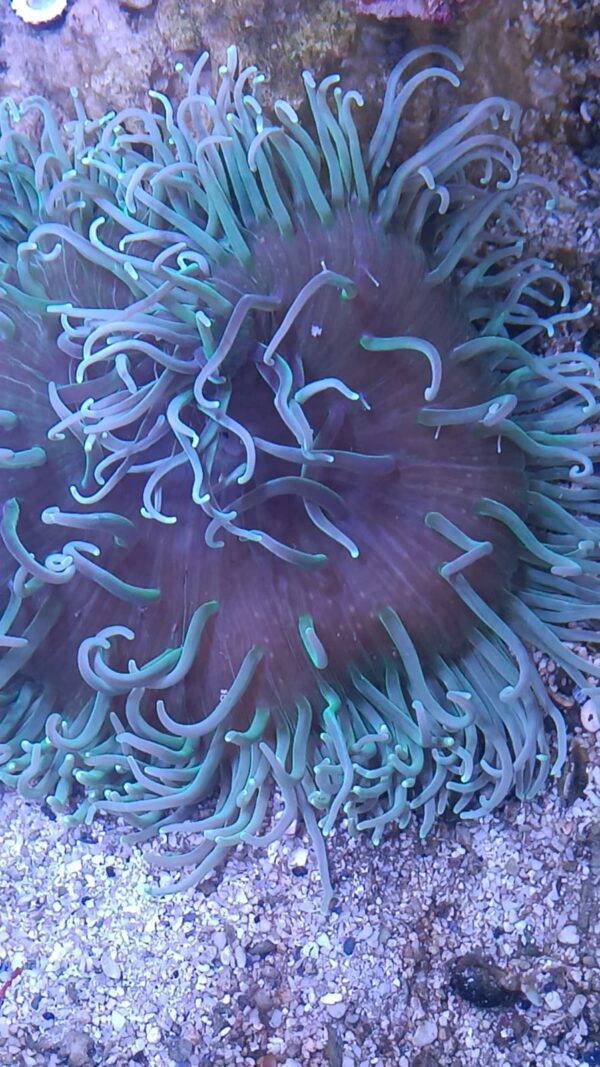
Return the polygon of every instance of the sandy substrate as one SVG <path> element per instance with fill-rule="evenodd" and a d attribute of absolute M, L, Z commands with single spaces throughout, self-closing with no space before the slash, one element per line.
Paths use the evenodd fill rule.
<path fill-rule="evenodd" d="M 499 816 L 472 823 L 440 824 L 424 844 L 409 830 L 374 848 L 366 838 L 351 842 L 341 830 L 329 844 L 335 896 L 330 914 L 321 913 L 319 878 L 305 840 L 291 835 L 265 852 L 236 851 L 221 876 L 192 892 L 156 900 L 144 890 L 160 878 L 147 867 L 141 849 L 120 844 L 115 825 L 96 823 L 82 830 L 69 828 L 11 793 L 0 801 L 0 981 L 13 979 L 0 1004 L 0 1064 L 4 1067 L 78 1067 L 140 1064 L 149 1067 L 205 1067 L 231 1064 L 264 1067 L 509 1067 L 578 1067 L 599 1062 L 595 1033 L 600 1022 L 600 921 L 597 914 L 600 873 L 600 760 L 589 733 L 578 746 L 579 764 L 589 748 L 585 793 L 568 806 L 554 786 L 540 800 L 523 806 L 511 801 Z M 470 1003 L 459 980 L 473 974 L 480 1004 Z M 486 984 L 503 1005 L 486 1009 Z"/>

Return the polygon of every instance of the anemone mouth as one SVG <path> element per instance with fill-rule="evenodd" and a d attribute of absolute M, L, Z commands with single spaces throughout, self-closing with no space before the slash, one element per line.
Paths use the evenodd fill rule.
<path fill-rule="evenodd" d="M 457 56 L 434 45 L 407 55 L 391 73 L 380 118 L 364 147 L 351 113 L 362 97 L 304 75 L 314 126 L 309 132 L 284 100 L 274 106 L 278 125 L 264 125 L 254 67 L 237 73 L 235 50 L 230 50 L 215 100 L 199 90 L 200 60 L 176 116 L 164 98 L 161 113 L 127 112 L 92 124 L 74 96 L 77 117 L 64 141 L 46 104 L 35 98 L 22 106 L 43 112 L 39 142 L 25 142 L 8 103 L 0 142 L 2 399 L 0 414 L 0 779 L 64 812 L 77 799 L 76 819 L 91 818 L 98 809 L 125 817 L 139 841 L 168 829 L 197 830 L 201 843 L 158 861 L 167 868 L 193 867 L 178 886 L 195 885 L 238 843 L 268 844 L 302 815 L 328 880 L 322 840 L 344 813 L 352 831 L 368 830 L 378 841 L 386 826 L 420 816 L 423 836 L 446 809 L 469 819 L 492 810 L 512 791 L 531 797 L 565 761 L 565 726 L 540 681 L 528 648 L 541 647 L 593 699 L 600 668 L 576 655 L 569 642 L 588 639 L 600 613 L 597 455 L 598 367 L 584 352 L 531 352 L 535 340 L 581 314 L 567 310 L 569 287 L 552 265 L 524 253 L 515 199 L 541 182 L 519 175 L 519 154 L 504 127 L 517 124 L 515 105 L 496 97 L 469 107 L 394 170 L 386 167 L 406 102 L 428 76 L 456 83 Z M 274 785 L 282 796 L 281 816 L 270 831 L 261 831 Z M 432 51 L 446 66 L 422 69 Z"/>
<path fill-rule="evenodd" d="M 215 454 L 216 508 L 237 511 L 230 535 L 224 522 L 222 558 L 215 566 L 239 576 L 239 587 L 248 591 L 245 646 L 252 631 L 266 648 L 279 703 L 306 689 L 308 678 L 296 677 L 302 649 L 298 637 L 298 618 L 310 618 L 329 668 L 338 674 L 349 661 L 364 663 L 380 653 L 386 637 L 377 615 L 386 602 L 401 612 L 420 655 L 456 653 L 472 624 L 472 617 L 438 570 L 448 559 L 448 541 L 424 521 L 429 512 L 441 512 L 475 541 L 494 543 L 488 566 L 474 563 L 470 576 L 477 591 L 496 607 L 510 587 L 518 556 L 511 533 L 478 512 L 480 499 L 490 495 L 522 516 L 526 507 L 523 457 L 509 441 L 499 450 L 493 425 L 437 425 L 435 413 L 451 407 L 486 407 L 501 387 L 490 363 L 476 368 L 452 360 L 453 350 L 470 336 L 467 320 L 450 290 L 427 283 L 424 257 L 402 234 L 386 233 L 371 215 L 357 209 L 339 212 L 326 229 L 307 221 L 285 239 L 258 233 L 251 242 L 251 270 L 233 266 L 213 277 L 219 291 L 238 300 L 250 292 L 274 299 L 274 309 L 251 308 L 218 370 L 222 382 L 213 386 L 212 403 L 221 390 L 229 395 L 227 440 Z M 259 448 L 251 479 L 241 486 L 246 456 L 241 431 L 249 432 Z M 216 599 L 229 601 L 225 576 Z M 242 549 L 245 530 L 258 540 Z M 278 591 L 273 600 L 260 596 L 265 587 Z M 276 358 L 268 360 L 273 338 L 278 338 Z"/>

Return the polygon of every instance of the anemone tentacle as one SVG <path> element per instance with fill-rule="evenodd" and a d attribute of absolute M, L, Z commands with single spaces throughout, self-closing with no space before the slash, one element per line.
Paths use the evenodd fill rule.
<path fill-rule="evenodd" d="M 48 104 L 37 97 L 0 106 L 0 323 L 3 393 L 0 414 L 0 780 L 81 822 L 101 811 L 123 817 L 138 842 L 163 833 L 185 838 L 180 851 L 152 855 L 157 865 L 181 875 L 155 892 L 195 886 L 241 842 L 265 847 L 303 818 L 318 855 L 326 900 L 331 893 L 323 840 L 341 819 L 378 842 L 387 827 L 418 819 L 423 836 L 446 810 L 471 820 L 495 809 L 511 792 L 530 799 L 566 761 L 566 724 L 541 683 L 531 652 L 541 648 L 595 702 L 600 668 L 577 653 L 575 642 L 598 642 L 600 551 L 599 368 L 590 355 L 556 346 L 557 326 L 575 327 L 588 308 L 570 309 L 570 286 L 551 263 L 529 253 L 518 205 L 524 194 L 555 195 L 545 181 L 521 172 L 517 105 L 497 96 L 462 108 L 408 158 L 396 160 L 404 110 L 432 78 L 457 87 L 463 62 L 448 49 L 434 45 L 411 52 L 392 70 L 371 140 L 364 144 L 358 122 L 362 94 L 306 72 L 307 123 L 282 99 L 266 114 L 260 102 L 261 75 L 229 49 L 214 96 L 201 86 L 208 55 L 199 58 L 177 110 L 161 93 L 152 93 L 153 111 L 131 108 L 91 121 L 74 92 L 75 118 L 61 131 Z M 39 115 L 37 135 L 21 133 L 20 119 L 34 109 Z M 273 790 L 280 796 L 280 814 L 266 826 Z"/>

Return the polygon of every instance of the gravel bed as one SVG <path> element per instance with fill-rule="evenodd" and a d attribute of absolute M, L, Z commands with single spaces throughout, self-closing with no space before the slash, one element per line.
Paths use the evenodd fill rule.
<path fill-rule="evenodd" d="M 545 1065 L 569 1067 L 598 1062 L 594 1036 L 600 1023 L 598 884 L 600 875 L 600 758 L 594 734 L 581 730 L 575 746 L 580 768 L 569 767 L 581 794 L 568 806 L 556 786 L 530 805 L 509 802 L 499 815 L 475 822 L 441 823 L 424 843 L 412 829 L 388 838 L 376 849 L 367 839 L 349 840 L 342 827 L 329 843 L 335 897 L 330 914 L 322 914 L 318 873 L 304 839 L 293 833 L 263 852 L 236 851 L 220 876 L 182 895 L 154 898 L 146 891 L 162 877 L 146 865 L 143 849 L 120 843 L 117 826 L 99 821 L 82 829 L 70 827 L 9 792 L 0 799 L 0 1010 L 0 1066 L 5 1067 L 130 1067 L 218 1067 L 229 1064 L 269 1067 L 399 1067 Z M 498 1008 L 486 1007 L 490 987 L 500 992 Z"/>

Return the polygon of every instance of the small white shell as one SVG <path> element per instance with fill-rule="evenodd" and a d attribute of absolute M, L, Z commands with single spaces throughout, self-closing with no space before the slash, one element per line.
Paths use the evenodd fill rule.
<path fill-rule="evenodd" d="M 594 733 L 600 731 L 600 714 L 593 700 L 589 699 L 581 706 L 580 713 L 580 718 L 583 728 L 589 732 Z"/>
<path fill-rule="evenodd" d="M 27 23 L 33 25 L 42 25 L 53 21 L 63 13 L 67 5 L 67 0 L 11 0 L 11 5 L 17 16 Z"/>

